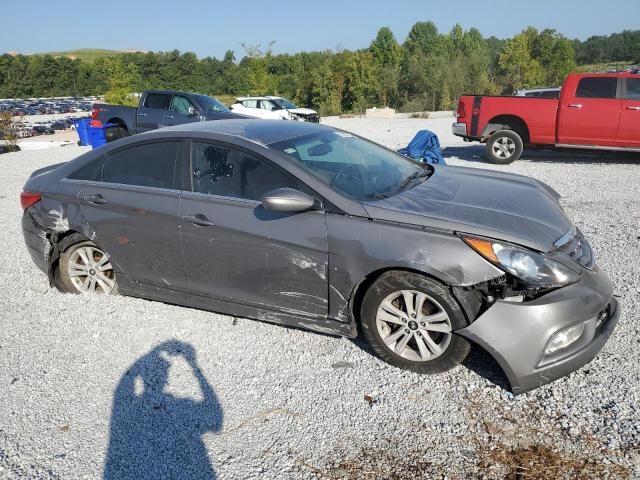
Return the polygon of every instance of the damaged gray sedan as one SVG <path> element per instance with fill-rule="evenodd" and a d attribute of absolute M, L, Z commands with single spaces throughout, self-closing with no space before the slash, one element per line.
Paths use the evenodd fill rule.
<path fill-rule="evenodd" d="M 24 238 L 32 258 L 59 290 L 76 293 L 119 293 L 351 337 L 360 330 L 377 355 L 392 365 L 424 373 L 443 372 L 462 362 L 474 342 L 491 354 L 504 370 L 515 393 L 524 392 L 565 375 L 592 360 L 613 331 L 620 312 L 608 277 L 595 265 L 590 245 L 561 209 L 558 194 L 545 184 L 526 177 L 484 170 L 423 165 L 350 133 L 311 123 L 250 120 L 223 120 L 181 125 L 123 139 L 87 153 L 70 162 L 34 172 L 22 192 Z"/>

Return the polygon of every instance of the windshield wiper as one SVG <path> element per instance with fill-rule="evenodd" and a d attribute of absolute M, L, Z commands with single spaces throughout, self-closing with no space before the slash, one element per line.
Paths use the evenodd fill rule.
<path fill-rule="evenodd" d="M 432 172 L 430 169 L 425 168 L 424 170 L 415 172 L 405 179 L 398 187 L 398 191 L 403 191 L 407 189 L 413 182 L 421 178 L 430 176 Z"/>

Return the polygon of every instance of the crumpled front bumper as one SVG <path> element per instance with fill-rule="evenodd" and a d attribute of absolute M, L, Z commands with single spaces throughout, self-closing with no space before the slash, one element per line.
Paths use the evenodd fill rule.
<path fill-rule="evenodd" d="M 556 380 L 581 367 L 593 359 L 606 342 L 613 331 L 620 315 L 620 307 L 613 295 L 612 283 L 604 272 L 596 268 L 592 271 L 584 269 L 579 282 L 553 291 L 534 300 L 521 303 L 498 301 L 467 327 L 456 332 L 478 344 L 494 357 L 503 369 L 509 380 L 514 394 L 522 393 Z M 561 330 L 584 322 L 584 331 L 577 340 L 561 350 L 549 355 L 543 354 L 552 336 Z"/>

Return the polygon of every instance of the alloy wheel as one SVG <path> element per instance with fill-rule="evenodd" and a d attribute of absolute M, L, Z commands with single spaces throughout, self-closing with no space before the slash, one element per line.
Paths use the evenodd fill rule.
<path fill-rule="evenodd" d="M 511 138 L 507 137 L 500 137 L 493 143 L 492 148 L 493 153 L 496 157 L 504 159 L 508 158 L 513 155 L 516 149 L 516 144 Z"/>
<path fill-rule="evenodd" d="M 452 332 L 452 325 L 448 314 L 440 304 L 430 296 L 422 292 L 411 290 L 401 290 L 388 295 L 380 304 L 377 311 L 376 322 L 378 332 L 382 340 L 390 350 L 404 359 L 419 362 L 431 361 L 443 354 L 451 342 Z"/>
<path fill-rule="evenodd" d="M 68 275 L 72 283 L 77 290 L 82 293 L 103 293 L 107 294 L 112 292 L 116 284 L 114 271 L 107 254 L 95 247 L 91 246 L 81 246 L 72 252 L 69 258 L 67 269 Z"/>

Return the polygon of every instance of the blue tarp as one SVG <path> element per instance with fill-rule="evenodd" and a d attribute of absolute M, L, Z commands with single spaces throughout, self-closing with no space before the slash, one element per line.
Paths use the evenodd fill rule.
<path fill-rule="evenodd" d="M 398 152 L 404 155 L 423 162 L 431 164 L 446 165 L 441 149 L 438 137 L 432 132 L 428 130 L 419 130 L 406 148 L 398 150 Z"/>

